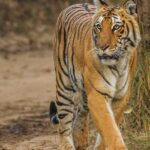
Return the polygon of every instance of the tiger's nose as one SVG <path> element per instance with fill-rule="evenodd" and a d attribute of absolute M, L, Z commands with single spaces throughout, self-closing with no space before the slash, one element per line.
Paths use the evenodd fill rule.
<path fill-rule="evenodd" d="M 104 51 L 109 48 L 109 45 L 105 45 L 100 48 Z"/>

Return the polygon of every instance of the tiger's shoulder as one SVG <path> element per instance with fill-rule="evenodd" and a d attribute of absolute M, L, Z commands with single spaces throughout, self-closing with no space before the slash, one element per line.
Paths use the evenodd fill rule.
<path fill-rule="evenodd" d="M 75 4 L 68 7 L 61 12 L 58 18 L 58 22 L 59 21 L 61 20 L 65 25 L 70 26 L 73 21 L 74 25 L 77 24 L 82 23 L 82 21 L 85 22 L 83 21 L 88 20 L 90 23 L 92 19 L 92 17 L 95 13 L 96 8 L 94 7 L 96 6 L 87 3 L 84 3 L 80 4 Z"/>

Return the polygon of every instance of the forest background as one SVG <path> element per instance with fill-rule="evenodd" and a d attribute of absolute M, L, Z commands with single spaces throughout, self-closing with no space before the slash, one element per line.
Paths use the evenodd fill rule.
<path fill-rule="evenodd" d="M 13 57 L 20 57 L 20 54 L 25 55 L 32 51 L 40 55 L 44 55 L 44 59 L 46 54 L 52 55 L 51 52 L 46 51 L 52 51 L 52 41 L 54 33 L 54 30 L 57 18 L 61 10 L 72 4 L 79 3 L 92 3 L 92 0 L 4 0 L 0 0 L 0 55 L 6 59 Z M 131 100 L 127 110 L 124 115 L 121 127 L 126 140 L 128 144 L 130 149 L 149 150 L 150 148 L 150 85 L 150 8 L 150 4 L 148 0 L 134 0 L 137 4 L 138 20 L 140 26 L 142 37 L 142 41 L 139 48 L 138 53 L 138 61 L 133 83 L 132 86 L 132 91 Z M 0 126 L 0 132 L 3 137 L 2 140 L 5 139 L 8 127 L 3 125 L 3 122 Z M 111 2 L 118 4 L 122 1 L 120 0 L 111 0 Z M 46 110 L 47 107 L 43 107 L 42 112 Z M 3 77 L 0 81 L 0 83 L 3 83 Z M 3 104 L 1 107 L 3 111 L 4 109 Z M 6 88 L 0 91 L 7 90 Z M 46 104 L 47 105 L 48 101 L 47 99 Z M 4 116 L 1 115 L 3 119 Z M 12 126 L 9 127 L 12 128 Z"/>

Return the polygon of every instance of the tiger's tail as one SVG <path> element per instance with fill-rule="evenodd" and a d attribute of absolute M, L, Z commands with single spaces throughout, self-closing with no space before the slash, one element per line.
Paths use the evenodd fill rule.
<path fill-rule="evenodd" d="M 55 125 L 59 124 L 59 118 L 58 117 L 56 103 L 53 101 L 51 101 L 49 109 L 49 113 L 50 121 L 53 122 L 51 123 Z"/>

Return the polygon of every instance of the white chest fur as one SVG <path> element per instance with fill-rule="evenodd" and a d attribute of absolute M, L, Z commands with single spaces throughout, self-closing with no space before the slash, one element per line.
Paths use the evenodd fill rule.
<path fill-rule="evenodd" d="M 115 98 L 120 98 L 124 96 L 128 88 L 128 81 L 129 67 L 129 63 L 127 58 L 122 60 L 121 61 L 118 66 L 116 66 L 117 71 L 118 69 L 118 76 L 116 84 L 116 87 Z"/>
<path fill-rule="evenodd" d="M 110 87 L 108 84 L 107 88 L 108 86 L 107 90 L 109 89 L 110 92 L 108 93 L 113 97 L 118 99 L 122 98 L 125 94 L 128 88 L 128 82 L 129 66 L 128 59 L 123 59 L 118 63 L 119 64 L 115 66 L 111 66 L 104 68 L 103 72 L 105 75 L 106 80 L 112 85 Z"/>

